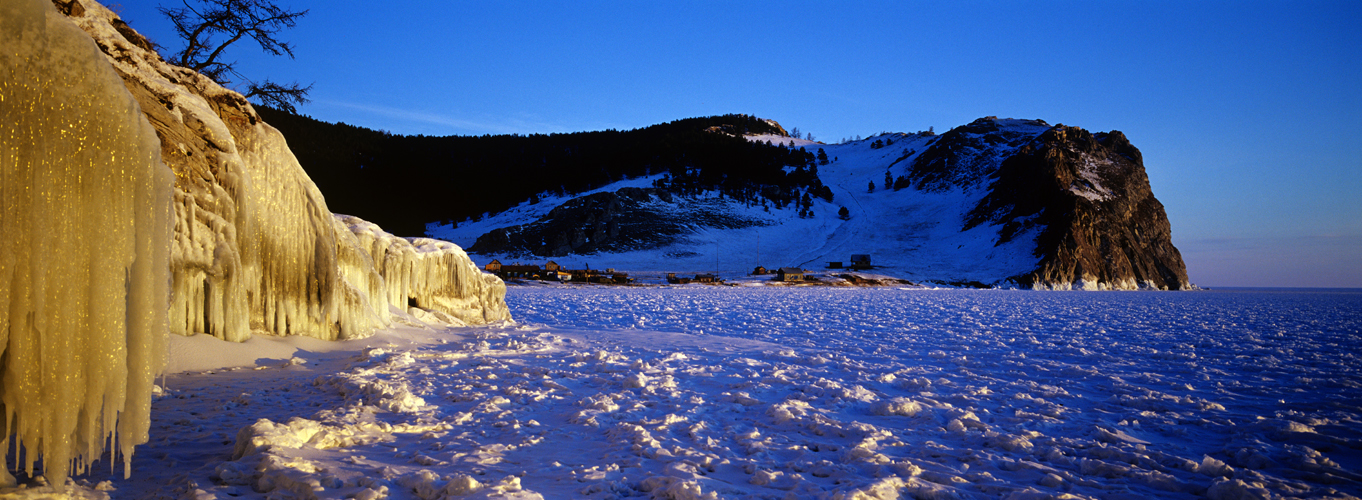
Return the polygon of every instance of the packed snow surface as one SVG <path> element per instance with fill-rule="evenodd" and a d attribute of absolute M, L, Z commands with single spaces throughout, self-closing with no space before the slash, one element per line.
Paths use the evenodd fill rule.
<path fill-rule="evenodd" d="M 1362 494 L 1362 381 L 1357 346 L 1362 344 L 1362 292 L 1221 292 L 1165 293 L 982 291 L 878 288 L 750 288 L 688 287 L 511 287 L 506 298 L 519 323 L 457 328 L 438 327 L 395 313 L 407 326 L 354 342 L 259 336 L 243 344 L 195 343 L 198 337 L 172 337 L 178 360 L 200 359 L 194 370 L 169 376 L 154 406 L 152 440 L 138 455 L 133 482 L 117 480 L 101 486 L 116 498 L 986 498 L 1190 498 L 1348 497 Z M 231 354 L 208 347 L 223 345 L 245 350 Z"/>

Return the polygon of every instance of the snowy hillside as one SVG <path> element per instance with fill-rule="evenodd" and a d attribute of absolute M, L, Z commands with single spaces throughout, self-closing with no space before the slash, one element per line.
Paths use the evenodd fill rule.
<path fill-rule="evenodd" d="M 984 226 L 962 232 L 964 215 L 985 193 L 960 189 L 941 192 L 913 191 L 910 196 L 884 188 L 885 171 L 901 176 L 914 158 L 940 137 L 925 135 L 894 135 L 839 145 L 808 144 L 805 148 L 822 147 L 833 161 L 819 168 L 819 175 L 835 194 L 831 203 L 815 198 L 812 218 L 799 218 L 794 208 L 766 210 L 708 196 L 720 209 L 732 215 L 765 221 L 768 225 L 739 229 L 694 228 L 686 240 L 666 249 L 569 257 L 564 266 L 591 264 L 644 274 L 660 271 L 688 273 L 715 272 L 728 276 L 746 275 L 759 265 L 771 268 L 790 266 L 819 270 L 834 261 L 848 262 L 851 254 L 871 253 L 877 272 L 913 280 L 972 281 L 990 282 L 1034 268 L 1034 239 L 1017 238 L 1010 244 L 995 249 L 996 227 Z M 551 198 L 534 205 L 525 204 L 475 223 L 456 227 L 432 225 L 430 235 L 467 247 L 488 231 L 541 217 L 568 199 Z M 531 255 L 479 255 L 477 260 L 536 261 L 541 259 Z M 630 185 L 646 185 L 651 179 L 624 181 L 597 191 L 611 191 Z M 874 140 L 894 139 L 892 147 L 872 148 Z M 844 205 L 851 214 L 847 220 L 839 219 L 837 210 Z M 1045 130 L 1040 127 L 1018 127 L 1035 135 Z M 774 138 L 756 135 L 752 140 L 765 142 Z M 902 159 L 904 151 L 916 150 L 914 155 Z M 871 181 L 878 185 L 872 193 L 867 188 Z"/>
<path fill-rule="evenodd" d="M 675 211 L 652 217 L 685 219 L 678 238 L 607 251 L 548 253 L 513 247 L 480 245 L 471 249 L 483 261 L 539 263 L 549 258 L 572 269 L 590 264 L 653 277 L 666 273 L 716 272 L 729 278 L 749 274 L 757 265 L 772 269 L 791 266 L 820 271 L 832 262 L 849 263 L 851 254 L 871 254 L 875 273 L 914 281 L 961 285 L 1030 286 L 1049 288 L 1187 288 L 1181 260 L 1163 234 L 1169 230 L 1161 207 L 1149 192 L 1137 151 L 1117 133 L 1097 134 L 1039 121 L 988 117 L 942 134 L 886 134 L 843 144 L 827 145 L 770 134 L 749 136 L 749 140 L 823 152 L 829 160 L 816 166 L 816 176 L 832 193 L 831 202 L 813 195 L 810 217 L 801 216 L 796 205 L 777 208 L 708 191 L 651 206 L 650 211 Z M 470 223 L 428 226 L 429 235 L 471 247 L 482 237 L 504 231 L 513 238 L 536 224 L 549 224 L 556 216 L 551 209 L 572 201 L 559 197 L 528 204 Z M 1107 221 L 1094 227 L 1075 226 L 1080 235 L 1065 232 L 1071 220 L 1121 203 L 1138 208 L 1142 220 Z M 1131 224 L 1148 226 L 1152 239 L 1113 233 Z M 653 177 L 620 182 L 594 191 L 611 192 L 627 186 L 652 185 Z M 753 221 L 739 227 L 707 223 L 718 218 Z M 1066 181 L 1058 196 L 1043 188 Z M 1159 249 L 1159 256 L 1137 255 L 1145 247 Z M 1066 244 L 1075 237 L 1082 239 L 1076 250 Z M 1102 259 L 1119 261 L 1117 266 L 1100 264 Z M 849 216 L 838 217 L 844 206 Z M 1117 194 L 1108 186 L 1122 186 Z"/>

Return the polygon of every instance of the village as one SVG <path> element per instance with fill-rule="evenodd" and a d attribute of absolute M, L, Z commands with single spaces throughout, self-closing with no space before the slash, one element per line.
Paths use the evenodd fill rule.
<path fill-rule="evenodd" d="M 569 269 L 550 259 L 543 265 L 518 263 L 504 264 L 496 258 L 484 266 L 484 271 L 498 276 L 509 284 L 548 283 L 613 285 L 632 286 L 681 285 L 696 284 L 700 285 L 737 286 L 758 284 L 784 286 L 865 286 L 918 285 L 909 281 L 881 276 L 867 275 L 859 272 L 875 269 L 868 254 L 853 254 L 847 266 L 841 261 L 830 261 L 824 271 L 811 271 L 798 267 L 780 267 L 773 270 L 759 265 L 745 276 L 727 279 L 716 273 L 698 273 L 687 276 L 677 272 L 647 273 L 648 277 L 636 276 L 611 268 L 603 270 L 592 269 L 586 264 L 583 269 Z"/>

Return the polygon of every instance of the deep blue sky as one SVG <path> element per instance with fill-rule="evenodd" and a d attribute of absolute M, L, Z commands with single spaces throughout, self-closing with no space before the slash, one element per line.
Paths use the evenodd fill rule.
<path fill-rule="evenodd" d="M 1155 195 L 1164 203 L 1193 282 L 1205 286 L 1281 286 L 1362 287 L 1362 2 L 1003 2 L 669 2 L 430 2 L 410 4 L 349 0 L 280 2 L 311 13 L 283 37 L 297 44 L 296 59 L 262 56 L 257 46 L 244 42 L 230 54 L 246 75 L 315 84 L 311 102 L 299 111 L 314 117 L 407 134 L 447 135 L 556 132 L 635 128 L 692 116 L 744 113 L 770 118 L 829 142 L 886 131 L 946 130 L 984 116 L 1037 118 L 1098 131 L 1122 130 L 1143 153 Z M 112 7 L 139 30 L 165 46 L 179 47 L 153 0 Z"/>

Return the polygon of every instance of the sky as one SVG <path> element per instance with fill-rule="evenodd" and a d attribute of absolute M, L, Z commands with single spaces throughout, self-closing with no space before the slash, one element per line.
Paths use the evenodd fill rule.
<path fill-rule="evenodd" d="M 1362 287 L 1362 33 L 1362 2 L 963 1 L 959 2 L 434 2 L 406 4 L 350 0 L 319 2 L 278 0 L 285 7 L 311 12 L 279 37 L 296 45 L 295 58 L 267 56 L 248 41 L 230 47 L 228 55 L 248 77 L 314 85 L 300 114 L 404 134 L 448 135 L 519 134 L 638 128 L 688 117 L 743 113 L 772 119 L 828 142 L 885 132 L 944 131 L 984 116 L 1041 119 L 1096 131 L 1120 130 L 1141 150 L 1155 196 L 1164 204 L 1192 282 L 1202 286 Z M 171 49 L 182 46 L 153 1 L 109 5 L 142 34 Z"/>

